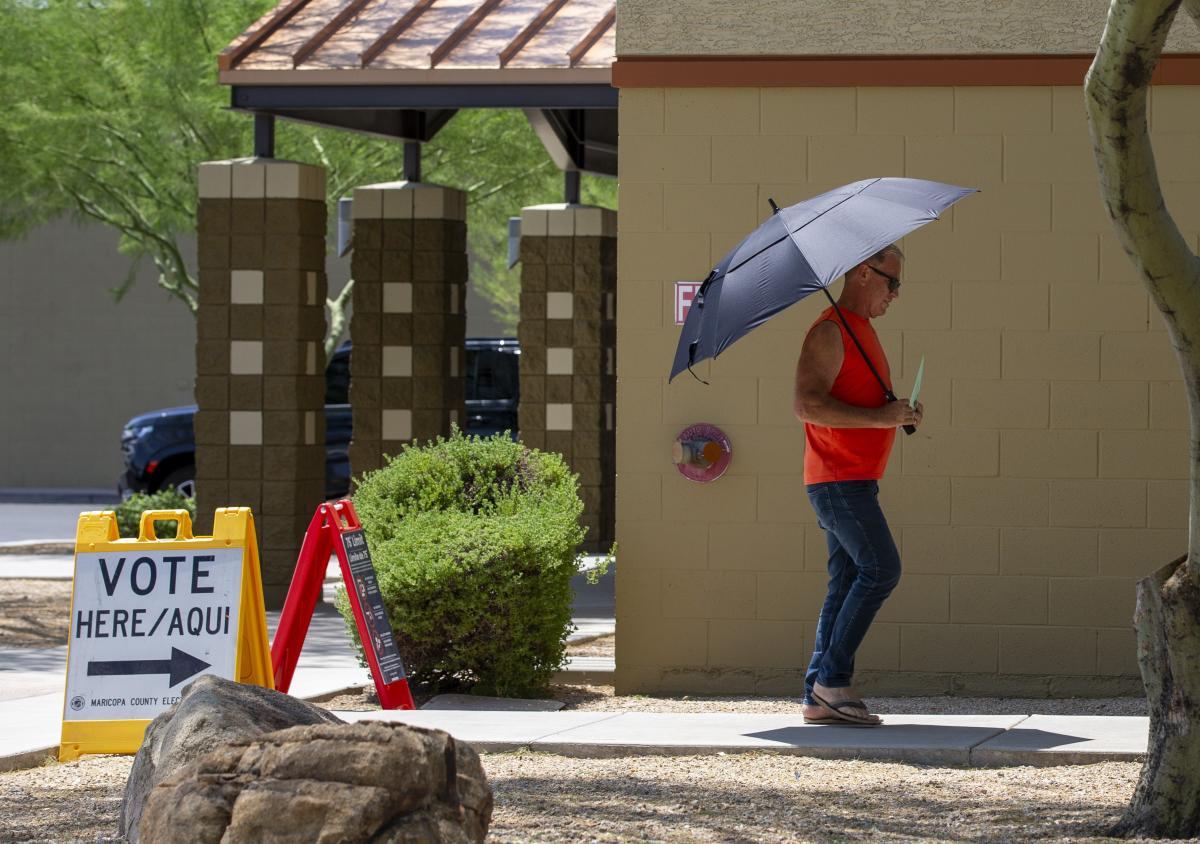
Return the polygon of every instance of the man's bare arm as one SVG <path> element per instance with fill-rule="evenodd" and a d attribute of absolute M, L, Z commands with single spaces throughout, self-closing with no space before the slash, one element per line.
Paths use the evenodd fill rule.
<path fill-rule="evenodd" d="M 921 417 L 904 401 L 891 402 L 877 408 L 867 408 L 847 404 L 831 396 L 830 392 L 843 363 L 844 351 L 840 329 L 829 320 L 817 325 L 806 337 L 796 369 L 794 393 L 794 412 L 797 419 L 823 426 L 843 428 L 886 428 L 917 424 Z"/>

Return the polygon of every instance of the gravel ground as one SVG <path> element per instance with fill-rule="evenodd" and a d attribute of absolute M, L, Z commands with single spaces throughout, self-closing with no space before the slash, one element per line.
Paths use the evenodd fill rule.
<path fill-rule="evenodd" d="M 739 754 L 726 756 L 577 759 L 527 752 L 482 755 L 497 802 L 489 836 L 490 842 L 692 842 L 917 841 L 1008 842 L 1032 840 L 1100 841 L 1129 799 L 1140 769 L 1136 763 L 1107 763 L 1074 767 L 977 769 L 812 759 L 765 754 Z M 0 775 L 0 842 L 114 841 L 121 795 L 131 762 L 131 757 L 86 757 L 81 761 Z"/>
<path fill-rule="evenodd" d="M 0 774 L 0 842 L 75 842 L 105 840 L 116 840 L 121 798 L 133 756 L 95 756 L 64 764 L 51 762 L 40 768 Z"/>
<path fill-rule="evenodd" d="M 0 579 L 0 647 L 47 648 L 66 644 L 72 584 L 68 581 Z"/>

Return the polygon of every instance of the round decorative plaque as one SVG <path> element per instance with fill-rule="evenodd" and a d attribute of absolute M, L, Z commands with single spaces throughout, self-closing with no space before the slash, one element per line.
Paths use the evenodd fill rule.
<path fill-rule="evenodd" d="M 701 483 L 711 482 L 722 476 L 730 463 L 732 450 L 730 441 L 723 431 L 710 423 L 697 423 L 683 430 L 673 441 L 672 459 L 680 473 L 690 480 Z"/>

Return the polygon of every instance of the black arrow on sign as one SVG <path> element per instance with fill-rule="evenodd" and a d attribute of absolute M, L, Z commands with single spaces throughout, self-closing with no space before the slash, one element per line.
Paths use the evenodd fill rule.
<path fill-rule="evenodd" d="M 114 676 L 156 674 L 169 674 L 169 685 L 173 687 L 211 665 L 174 647 L 172 647 L 170 660 L 162 660 L 88 661 L 87 676 Z"/>

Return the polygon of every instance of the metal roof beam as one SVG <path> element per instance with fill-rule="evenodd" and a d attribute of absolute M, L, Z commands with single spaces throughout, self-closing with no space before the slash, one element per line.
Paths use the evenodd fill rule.
<path fill-rule="evenodd" d="M 266 39 L 287 22 L 309 2 L 309 0 L 289 0 L 291 1 L 276 8 L 262 24 L 239 43 L 232 44 L 218 55 L 218 68 L 223 71 L 233 69 L 248 53 L 261 45 Z"/>
<path fill-rule="evenodd" d="M 323 45 L 334 33 L 348 23 L 352 18 L 356 17 L 371 0 L 352 0 L 315 34 L 302 45 L 293 56 L 293 68 L 297 67 L 305 61 Z"/>
<path fill-rule="evenodd" d="M 557 167 L 565 171 L 578 170 L 609 176 L 616 176 L 617 146 L 617 119 L 615 109 L 525 109 L 525 114 L 536 134 Z"/>
<path fill-rule="evenodd" d="M 490 13 L 500 4 L 503 0 L 484 0 L 475 10 L 452 31 L 433 51 L 430 55 L 430 68 L 435 67 L 467 37 L 483 20 Z"/>
<path fill-rule="evenodd" d="M 423 13 L 433 6 L 436 0 L 418 0 L 415 4 L 377 39 L 364 50 L 360 57 L 361 66 L 366 67 L 400 36 L 403 32 L 412 26 Z"/>
<path fill-rule="evenodd" d="M 506 66 L 512 59 L 554 16 L 565 4 L 568 0 L 551 0 L 517 36 L 498 54 L 501 67 Z"/>
<path fill-rule="evenodd" d="M 328 109 L 426 109 L 491 108 L 614 109 L 618 106 L 618 90 L 607 83 L 582 84 L 541 84 L 487 85 L 479 84 L 389 85 L 231 85 L 231 107 L 239 110 L 266 111 Z"/>
<path fill-rule="evenodd" d="M 266 115 L 295 122 L 354 132 L 394 140 L 410 141 L 416 143 L 430 140 L 436 132 L 455 112 L 451 110 L 428 112 L 400 109 L 274 109 L 268 112 L 257 112 L 255 118 Z"/>
<path fill-rule="evenodd" d="M 604 16 L 581 41 L 576 44 L 568 53 L 571 67 L 575 67 L 615 22 L 616 10 L 615 3 Z"/>

